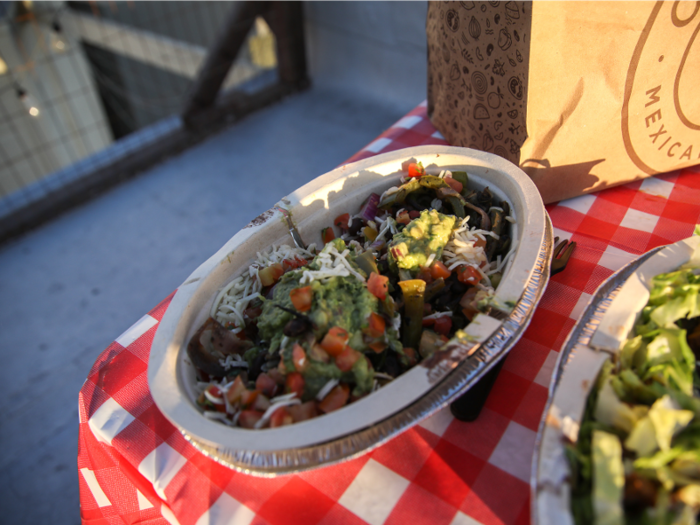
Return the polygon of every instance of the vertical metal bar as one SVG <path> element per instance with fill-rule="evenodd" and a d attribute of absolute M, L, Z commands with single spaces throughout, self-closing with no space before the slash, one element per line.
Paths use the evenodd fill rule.
<path fill-rule="evenodd" d="M 275 36 L 276 43 L 279 77 L 283 84 L 299 89 L 307 87 L 309 83 L 305 50 L 305 43 L 303 25 L 303 9 L 302 2 L 294 1 L 287 2 L 283 1 L 274 1 L 270 10 L 264 16 Z"/>
<path fill-rule="evenodd" d="M 202 109 L 212 106 L 228 72 L 254 23 L 257 16 L 263 15 L 269 8 L 270 4 L 263 2 L 241 2 L 235 4 L 227 21 L 224 25 L 216 43 L 212 48 L 194 84 L 192 92 L 186 104 L 183 114 L 183 118 L 186 124 L 191 125 L 193 116 Z"/>

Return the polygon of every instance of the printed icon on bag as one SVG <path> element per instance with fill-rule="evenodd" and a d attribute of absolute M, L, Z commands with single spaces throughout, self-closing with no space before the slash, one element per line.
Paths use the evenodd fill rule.
<path fill-rule="evenodd" d="M 477 94 L 481 95 L 485 94 L 488 88 L 488 82 L 486 76 L 480 71 L 475 71 L 472 75 L 472 85 Z"/>
<path fill-rule="evenodd" d="M 488 130 L 484 133 L 483 140 L 482 149 L 485 151 L 489 151 L 493 148 L 494 144 L 494 141 Z"/>
<path fill-rule="evenodd" d="M 508 88 L 511 93 L 516 99 L 521 100 L 523 96 L 523 86 L 522 82 L 519 77 L 514 76 L 509 79 L 508 84 Z"/>
<path fill-rule="evenodd" d="M 511 47 L 512 43 L 512 39 L 510 34 L 506 28 L 502 28 L 499 33 L 498 44 L 501 50 L 505 51 Z"/>
<path fill-rule="evenodd" d="M 479 103 L 474 106 L 474 111 L 473 115 L 474 119 L 478 120 L 489 119 L 490 115 L 487 109 L 484 105 Z"/>
<path fill-rule="evenodd" d="M 498 109 L 500 106 L 501 100 L 503 96 L 500 91 L 499 87 L 496 92 L 490 92 L 487 98 L 487 102 L 490 108 L 494 109 Z"/>
<path fill-rule="evenodd" d="M 494 62 L 493 68 L 492 69 L 493 73 L 501 76 L 505 76 L 504 63 L 497 59 Z"/>
<path fill-rule="evenodd" d="M 448 27 L 454 32 L 458 31 L 459 27 L 459 17 L 458 13 L 453 8 L 447 11 L 445 19 Z"/>
<path fill-rule="evenodd" d="M 481 26 L 479 22 L 474 15 L 472 16 L 468 25 L 468 30 L 469 34 L 474 40 L 478 40 L 481 33 Z"/>
<path fill-rule="evenodd" d="M 520 18 L 520 14 L 517 5 L 514 1 L 510 1 L 505 4 L 506 18 L 510 21 L 515 20 Z"/>

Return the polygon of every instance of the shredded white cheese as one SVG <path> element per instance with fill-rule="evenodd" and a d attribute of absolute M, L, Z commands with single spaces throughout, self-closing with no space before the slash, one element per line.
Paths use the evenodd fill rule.
<path fill-rule="evenodd" d="M 350 263 L 346 258 L 350 251 L 347 249 L 340 254 L 335 246 L 329 244 L 329 247 L 324 249 L 318 256 L 316 260 L 320 267 L 318 270 L 303 270 L 300 284 L 307 284 L 314 280 L 320 280 L 329 278 L 335 276 L 341 276 L 346 277 L 352 275 L 364 283 L 365 279 L 360 273 L 353 269 Z"/>
<path fill-rule="evenodd" d="M 292 260 L 297 258 L 309 261 L 314 258 L 315 245 L 311 244 L 307 250 L 285 245 L 270 248 L 265 251 L 257 253 L 255 261 L 248 267 L 247 271 L 232 281 L 219 292 L 213 304 L 210 315 L 220 323 L 228 327 L 232 326 L 238 332 L 245 327 L 244 312 L 248 307 L 251 301 L 257 298 L 261 298 L 262 284 L 258 273 L 260 269 L 275 263 L 281 263 L 286 259 Z"/>
<path fill-rule="evenodd" d="M 238 354 L 233 354 L 231 355 L 227 355 L 225 359 L 219 359 L 220 365 L 226 370 L 233 368 L 248 368 L 249 366 L 247 362 Z"/>
<path fill-rule="evenodd" d="M 430 315 L 423 317 L 423 320 L 430 320 L 437 319 L 443 317 L 452 317 L 454 312 L 450 311 L 445 311 L 443 312 L 436 312 Z"/>
<path fill-rule="evenodd" d="M 330 379 L 319 391 L 316 396 L 317 401 L 322 401 L 328 394 L 339 382 L 337 379 Z"/>
<path fill-rule="evenodd" d="M 255 429 L 260 429 L 267 423 L 274 412 L 281 407 L 300 404 L 301 402 L 297 397 L 292 399 L 286 399 L 282 401 L 277 402 L 273 404 L 266 410 L 261 419 L 256 422 L 254 426 Z"/>

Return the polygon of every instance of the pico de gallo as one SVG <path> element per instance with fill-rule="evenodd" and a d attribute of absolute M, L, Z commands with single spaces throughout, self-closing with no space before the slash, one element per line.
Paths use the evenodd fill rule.
<path fill-rule="evenodd" d="M 304 421 L 335 410 L 372 393 L 428 357 L 471 322 L 476 314 L 490 310 L 490 301 L 516 247 L 510 233 L 510 224 L 515 222 L 507 202 L 498 200 L 487 187 L 481 190 L 470 188 L 468 173 L 426 166 L 412 159 L 402 164 L 402 182 L 381 194 L 371 193 L 359 210 L 347 211 L 330 220 L 321 233 L 323 246 L 303 248 L 280 246 L 259 254 L 251 266 L 217 294 L 210 317 L 189 342 L 188 355 L 197 372 L 201 393 L 196 402 L 207 418 L 248 429 L 272 428 Z"/>

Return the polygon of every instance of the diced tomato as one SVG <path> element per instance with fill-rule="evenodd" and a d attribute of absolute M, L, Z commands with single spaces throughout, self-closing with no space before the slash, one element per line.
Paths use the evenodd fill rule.
<path fill-rule="evenodd" d="M 269 375 L 264 372 L 259 374 L 256 380 L 256 389 L 268 397 L 273 397 L 276 392 L 277 388 L 277 384 L 273 378 Z"/>
<path fill-rule="evenodd" d="M 284 267 L 285 272 L 305 266 L 308 264 L 308 261 L 300 257 L 295 257 L 291 259 L 284 259 L 282 263 L 283 269 Z"/>
<path fill-rule="evenodd" d="M 409 214 L 406 210 L 402 210 L 401 212 L 397 214 L 396 221 L 399 224 L 407 225 L 411 220 Z"/>
<path fill-rule="evenodd" d="M 278 385 L 284 385 L 285 381 L 285 377 L 277 368 L 273 368 L 267 371 L 267 375 Z"/>
<path fill-rule="evenodd" d="M 290 299 L 294 307 L 300 312 L 305 312 L 310 310 L 312 305 L 313 294 L 311 286 L 306 286 L 304 287 L 295 288 L 290 291 Z"/>
<path fill-rule="evenodd" d="M 370 241 L 374 241 L 377 237 L 378 233 L 376 229 L 371 227 L 372 226 L 365 226 L 362 230 L 364 236 Z"/>
<path fill-rule="evenodd" d="M 408 366 L 414 366 L 418 362 L 416 350 L 411 347 L 405 347 L 404 346 L 403 351 L 406 357 Z"/>
<path fill-rule="evenodd" d="M 286 407 L 281 407 L 274 411 L 270 418 L 270 427 L 273 428 L 292 424 L 294 421 L 292 415 L 288 411 Z"/>
<path fill-rule="evenodd" d="M 339 384 L 330 391 L 322 401 L 318 405 L 318 409 L 325 414 L 338 409 L 345 405 L 349 397 L 350 390 L 348 385 L 343 384 Z"/>
<path fill-rule="evenodd" d="M 202 395 L 201 403 L 207 406 L 213 406 L 214 410 L 224 413 L 226 412 L 226 406 L 225 402 L 223 398 L 223 393 L 219 387 L 215 385 L 211 385 L 206 388 L 206 390 Z"/>
<path fill-rule="evenodd" d="M 413 163 L 409 164 L 408 169 L 408 176 L 412 178 L 417 177 L 424 175 L 425 171 L 424 166 L 423 168 L 422 163 L 418 162 L 420 163 Z"/>
<path fill-rule="evenodd" d="M 211 397 L 219 399 L 223 402 L 223 396 L 221 390 L 218 386 L 214 385 L 209 385 L 206 390 L 209 394 Z"/>
<path fill-rule="evenodd" d="M 486 245 L 486 239 L 477 236 L 477 240 L 474 242 L 474 246 L 476 247 L 480 247 L 484 248 Z"/>
<path fill-rule="evenodd" d="M 462 311 L 467 318 L 471 321 L 478 312 L 476 301 L 476 297 L 477 291 L 476 287 L 472 287 L 465 293 L 460 301 L 460 306 L 462 306 Z"/>
<path fill-rule="evenodd" d="M 291 405 L 286 407 L 288 412 L 292 417 L 294 422 L 298 422 L 307 420 L 316 417 L 318 414 L 317 403 L 312 400 L 298 405 Z"/>
<path fill-rule="evenodd" d="M 386 327 L 386 323 L 384 318 L 380 315 L 374 312 L 371 312 L 367 320 L 369 325 L 362 331 L 371 337 L 376 338 L 380 337 L 384 334 Z"/>
<path fill-rule="evenodd" d="M 295 368 L 299 372 L 304 372 L 308 368 L 309 364 L 305 351 L 301 345 L 295 344 L 292 351 L 292 358 Z"/>
<path fill-rule="evenodd" d="M 368 344 L 367 346 L 375 352 L 377 353 L 381 353 L 383 351 L 387 348 L 387 344 L 383 341 L 375 341 L 373 342 Z"/>
<path fill-rule="evenodd" d="M 278 281 L 280 277 L 284 274 L 284 270 L 283 266 L 279 263 L 274 263 L 267 267 L 260 269 L 258 272 L 261 282 L 262 286 L 270 286 Z"/>
<path fill-rule="evenodd" d="M 226 394 L 227 399 L 230 404 L 233 405 L 239 402 L 242 394 L 247 390 L 245 385 L 242 380 L 240 376 L 237 376 L 233 383 L 229 388 Z"/>
<path fill-rule="evenodd" d="M 451 275 L 451 271 L 440 261 L 436 261 L 431 265 L 430 269 L 433 279 L 437 279 L 441 278 L 446 279 Z"/>
<path fill-rule="evenodd" d="M 439 334 L 445 336 L 449 336 L 449 333 L 452 327 L 452 319 L 448 316 L 442 316 L 435 319 L 434 330 Z"/>
<path fill-rule="evenodd" d="M 305 382 L 303 377 L 300 373 L 296 372 L 292 372 L 286 376 L 286 389 L 289 394 L 293 392 L 297 394 L 297 397 L 301 398 L 304 390 Z"/>
<path fill-rule="evenodd" d="M 428 319 L 424 318 L 422 321 L 422 326 L 424 327 L 433 326 L 435 323 L 435 319 L 433 318 Z"/>
<path fill-rule="evenodd" d="M 348 332 L 342 328 L 334 325 L 326 334 L 320 344 L 323 349 L 329 354 L 333 356 L 339 355 L 344 349 L 349 338 Z"/>
<path fill-rule="evenodd" d="M 350 218 L 349 213 L 345 213 L 340 215 L 334 220 L 334 225 L 344 230 L 348 230 L 348 227 Z"/>
<path fill-rule="evenodd" d="M 263 417 L 263 412 L 258 411 L 254 410 L 243 410 L 240 414 L 238 420 L 239 425 L 243 428 L 251 429 L 255 427 L 255 424 Z"/>
<path fill-rule="evenodd" d="M 429 303 L 424 303 L 423 310 L 423 315 L 426 316 L 431 315 L 432 311 L 432 305 Z"/>
<path fill-rule="evenodd" d="M 417 275 L 416 274 L 416 279 L 420 279 L 424 281 L 428 284 L 432 282 L 433 278 L 430 269 L 425 267 L 421 267 Z"/>
<path fill-rule="evenodd" d="M 252 405 L 259 393 L 257 390 L 250 390 L 246 389 L 241 395 L 240 400 L 242 407 L 249 407 Z"/>
<path fill-rule="evenodd" d="M 413 211 L 409 211 L 409 215 L 410 219 L 415 219 L 419 217 L 420 217 L 420 212 L 415 210 L 411 210 Z"/>
<path fill-rule="evenodd" d="M 258 393 L 253 402 L 250 406 L 251 409 L 260 411 L 265 412 L 269 408 L 271 404 L 269 398 L 256 390 Z"/>
<path fill-rule="evenodd" d="M 453 189 L 460 194 L 463 188 L 463 187 L 462 183 L 451 177 L 445 177 L 443 180 Z"/>
<path fill-rule="evenodd" d="M 359 359 L 362 354 L 349 346 L 345 346 L 344 350 L 340 354 L 335 357 L 335 363 L 338 368 L 343 372 L 347 372 L 351 370 L 356 361 Z"/>
<path fill-rule="evenodd" d="M 376 272 L 372 272 L 368 278 L 367 285 L 369 292 L 382 301 L 385 300 L 386 296 L 388 292 L 388 287 L 389 277 L 378 274 Z"/>
<path fill-rule="evenodd" d="M 335 234 L 332 228 L 328 227 L 329 228 L 324 228 L 321 233 L 322 235 L 322 240 L 324 244 L 330 242 L 335 239 Z"/>
<path fill-rule="evenodd" d="M 462 265 L 457 267 L 457 276 L 459 281 L 465 284 L 474 285 L 478 284 L 482 279 L 482 275 L 477 269 L 472 266 L 466 265 Z"/>

